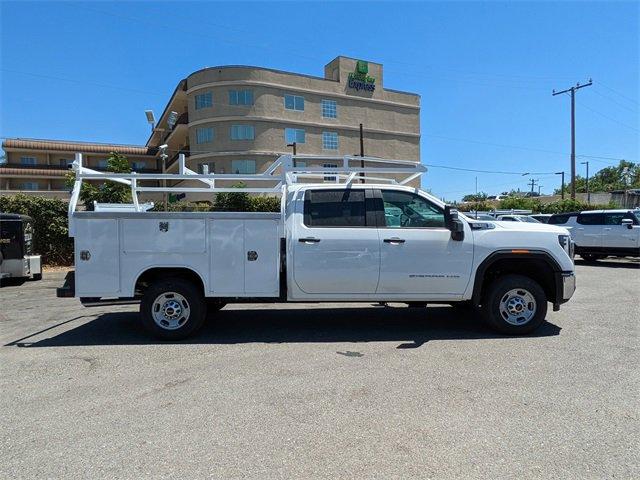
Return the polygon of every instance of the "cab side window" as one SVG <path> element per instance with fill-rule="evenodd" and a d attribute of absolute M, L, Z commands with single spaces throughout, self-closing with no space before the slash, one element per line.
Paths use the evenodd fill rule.
<path fill-rule="evenodd" d="M 339 190 L 326 190 L 310 190 L 305 192 L 304 209 L 304 224 L 308 227 L 363 227 L 367 226 L 365 192 L 364 190 L 343 189 Z"/>
<path fill-rule="evenodd" d="M 584 214 L 579 214 L 577 218 L 577 223 L 583 225 L 604 225 L 604 215 L 600 213 L 586 213 Z"/>
<path fill-rule="evenodd" d="M 445 224 L 444 213 L 443 209 L 437 206 L 432 204 L 425 199 L 417 195 L 407 192 L 388 190 L 381 190 L 384 209 L 385 224 L 387 228 L 444 228 Z"/>

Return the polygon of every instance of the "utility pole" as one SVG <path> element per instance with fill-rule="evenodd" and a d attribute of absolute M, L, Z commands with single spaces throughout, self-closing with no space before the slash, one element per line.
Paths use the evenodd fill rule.
<path fill-rule="evenodd" d="M 363 128 L 363 124 L 361 123 L 359 124 L 360 144 L 360 156 L 364 158 L 364 141 Z M 365 175 L 363 171 L 361 174 L 361 183 L 365 183 Z M 365 167 L 365 163 L 363 158 L 361 161 L 361 168 L 364 169 Z"/>
<path fill-rule="evenodd" d="M 590 198 L 589 179 L 589 161 L 585 161 L 580 163 L 586 165 L 586 187 L 587 199 L 587 203 L 590 204 Z"/>
<path fill-rule="evenodd" d="M 534 189 L 535 185 L 540 181 L 532 179 L 528 182 L 530 184 L 531 190 L 531 196 L 535 195 L 534 194 Z"/>
<path fill-rule="evenodd" d="M 561 175 L 562 180 L 561 181 L 561 197 L 563 201 L 565 198 L 565 172 L 563 171 L 561 172 L 556 172 L 555 174 Z"/>
<path fill-rule="evenodd" d="M 580 89 L 592 85 L 592 81 L 590 78 L 587 84 L 582 85 L 578 82 L 576 86 L 557 92 L 553 89 L 552 96 L 554 96 L 569 92 L 571 97 L 571 199 L 575 199 L 576 188 L 575 183 L 575 173 L 576 168 L 575 163 L 575 92 Z"/>
<path fill-rule="evenodd" d="M 541 188 L 544 186 L 538 185 L 538 196 L 542 195 L 541 194 Z"/>

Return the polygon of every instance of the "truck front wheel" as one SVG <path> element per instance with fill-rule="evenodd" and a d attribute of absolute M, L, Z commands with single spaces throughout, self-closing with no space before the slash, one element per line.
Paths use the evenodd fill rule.
<path fill-rule="evenodd" d="M 484 318 L 490 327 L 502 333 L 513 335 L 520 335 L 530 333 L 541 325 L 547 314 L 547 299 L 542 287 L 535 281 L 525 276 L 517 275 L 506 275 L 495 280 L 489 287 L 484 298 L 482 308 Z"/>
<path fill-rule="evenodd" d="M 145 291 L 140 306 L 141 319 L 143 324 L 154 336 L 166 340 L 178 340 L 186 338 L 196 332 L 203 324 L 206 314 L 206 303 L 201 292 L 190 282 L 179 278 L 168 278 L 154 283 Z"/>

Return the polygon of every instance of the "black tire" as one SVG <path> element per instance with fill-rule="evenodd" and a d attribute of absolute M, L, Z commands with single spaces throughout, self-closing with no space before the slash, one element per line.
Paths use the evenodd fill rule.
<path fill-rule="evenodd" d="M 522 335 L 527 334 L 535 330 L 544 322 L 547 311 L 547 300 L 544 290 L 537 282 L 528 277 L 520 275 L 505 275 L 497 279 L 489 286 L 482 303 L 482 311 L 484 319 L 489 326 L 498 332 L 510 335 Z M 513 309 L 513 316 L 508 310 L 509 304 Z M 508 295 L 513 291 L 516 291 L 512 295 Z M 501 309 L 503 302 L 505 308 Z M 532 316 L 527 319 L 528 314 Z M 533 302 L 529 301 L 532 297 Z"/>
<path fill-rule="evenodd" d="M 42 280 L 42 273 L 37 273 L 39 274 L 33 274 L 32 279 L 33 281 L 37 281 Z"/>
<path fill-rule="evenodd" d="M 583 260 L 587 262 L 594 262 L 598 260 L 604 256 L 588 253 L 581 253 L 580 255 Z"/>
<path fill-rule="evenodd" d="M 207 306 L 202 292 L 192 282 L 179 278 L 168 278 L 153 283 L 144 293 L 140 306 L 141 321 L 146 329 L 158 338 L 165 340 L 178 340 L 186 338 L 192 335 L 202 327 L 206 317 Z"/>

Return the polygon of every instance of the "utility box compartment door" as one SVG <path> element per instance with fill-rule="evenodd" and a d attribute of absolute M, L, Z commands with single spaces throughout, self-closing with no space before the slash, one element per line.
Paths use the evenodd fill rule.
<path fill-rule="evenodd" d="M 132 253 L 205 253 L 205 219 L 194 219 L 156 218 L 154 219 L 122 219 L 123 237 L 123 253 L 127 254 Z"/>
<path fill-rule="evenodd" d="M 245 257 L 244 244 L 244 221 L 216 219 L 210 222 L 210 233 L 209 237 L 211 253 L 210 274 L 212 292 L 217 296 L 242 296 L 244 292 L 244 261 Z"/>
<path fill-rule="evenodd" d="M 119 279 L 120 277 L 118 219 L 77 219 L 76 223 L 75 246 L 75 263 L 76 279 L 75 288 L 76 296 L 83 297 L 118 295 L 120 290 Z"/>
<path fill-rule="evenodd" d="M 253 296 L 279 296 L 279 253 L 278 222 L 273 220 L 249 220 L 244 222 L 245 277 L 244 286 L 245 294 Z"/>
<path fill-rule="evenodd" d="M 238 220 L 234 219 L 215 219 L 210 222 L 209 235 L 211 258 L 210 268 L 211 290 L 212 296 L 263 297 L 277 297 L 279 293 L 279 252 L 278 221 L 267 219 Z"/>

